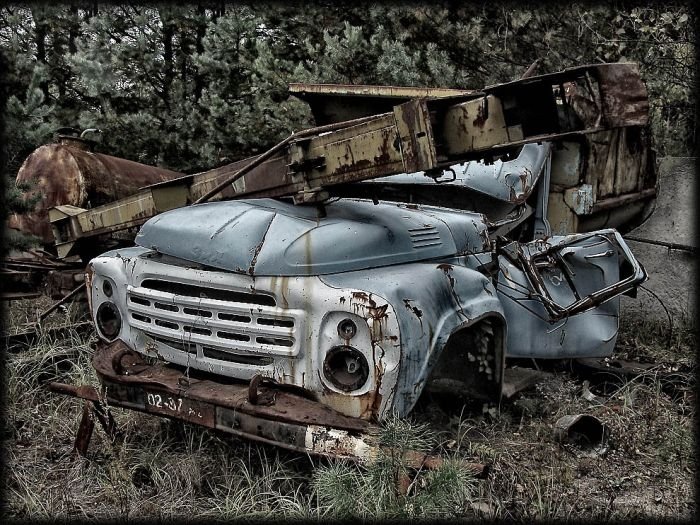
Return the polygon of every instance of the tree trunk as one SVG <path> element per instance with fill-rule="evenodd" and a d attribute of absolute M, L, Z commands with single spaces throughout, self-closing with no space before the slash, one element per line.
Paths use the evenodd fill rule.
<path fill-rule="evenodd" d="M 205 8 L 200 4 L 197 9 L 197 12 L 199 16 L 197 20 L 196 31 L 196 53 L 201 54 L 204 52 L 203 39 L 206 33 L 207 22 Z M 198 68 L 195 69 L 194 86 L 194 97 L 195 103 L 199 102 L 204 86 L 204 77 L 199 72 Z"/>
<path fill-rule="evenodd" d="M 31 11 L 35 26 L 35 34 L 36 56 L 37 62 L 47 65 L 46 47 L 47 25 L 44 17 L 37 10 L 33 9 Z M 48 80 L 45 80 L 40 83 L 40 88 L 44 96 L 44 100 L 48 103 L 49 97 L 49 85 Z"/>
<path fill-rule="evenodd" d="M 174 76 L 173 63 L 173 47 L 174 25 L 160 17 L 163 22 L 163 27 L 164 63 L 165 69 L 164 74 L 163 95 L 162 97 L 169 111 L 170 108 L 170 90 Z"/>

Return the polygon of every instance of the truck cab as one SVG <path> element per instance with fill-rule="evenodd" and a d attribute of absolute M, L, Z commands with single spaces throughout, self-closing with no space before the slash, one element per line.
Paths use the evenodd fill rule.
<path fill-rule="evenodd" d="M 484 214 L 457 209 L 405 202 L 344 198 L 316 206 L 300 206 L 278 199 L 245 199 L 201 204 L 166 212 L 147 221 L 136 238 L 136 247 L 108 252 L 90 261 L 88 276 L 91 309 L 99 337 L 107 343 L 119 339 L 136 352 L 193 370 L 249 382 L 256 376 L 299 390 L 346 415 L 377 421 L 392 413 L 408 415 L 424 390 L 453 393 L 489 401 L 499 397 L 506 357 L 561 358 L 611 355 L 618 330 L 619 294 L 632 292 L 647 277 L 618 232 L 612 229 L 569 235 L 554 235 L 522 243 L 502 235 L 509 220 L 518 225 L 518 217 L 492 222 Z"/>
<path fill-rule="evenodd" d="M 356 119 L 333 135 L 323 126 L 259 168 L 261 175 L 224 179 L 226 201 L 196 203 L 194 191 L 208 192 L 221 173 L 196 175 L 183 182 L 178 204 L 158 205 L 166 191 L 180 191 L 171 183 L 154 187 L 140 198 L 149 205 L 144 213 L 113 222 L 131 224 L 146 213 L 153 215 L 142 226 L 132 247 L 109 251 L 91 260 L 86 275 L 90 307 L 100 340 L 108 344 L 120 343 L 143 356 L 181 367 L 185 372 L 256 385 L 262 381 L 299 393 L 344 415 L 373 422 L 410 413 L 422 393 L 430 391 L 495 402 L 500 397 L 506 357 L 550 359 L 606 356 L 612 354 L 618 331 L 620 294 L 632 295 L 647 276 L 618 231 L 638 220 L 654 201 L 653 155 L 644 141 L 646 91 L 630 89 L 630 66 L 580 68 L 569 75 L 594 72 L 606 101 L 619 99 L 619 104 L 600 107 L 604 119 L 573 112 L 575 97 L 560 105 L 549 99 L 554 83 L 558 97 L 564 97 L 563 73 L 490 88 L 482 95 L 445 92 L 432 101 L 412 101 L 410 90 L 354 87 L 296 87 L 299 97 L 312 92 L 314 101 L 337 102 L 337 95 L 356 97 L 355 113 L 343 115 L 344 104 L 326 104 L 334 111 L 313 110 L 317 118 Z M 82 235 L 99 222 L 101 229 L 113 215 L 95 211 L 76 216 L 74 230 Z M 522 92 L 532 96 L 550 115 L 546 129 Z M 616 90 L 617 70 L 625 72 L 627 91 Z M 608 158 L 619 159 L 613 164 L 602 162 L 601 143 Z M 474 110 L 477 120 L 465 119 Z"/>

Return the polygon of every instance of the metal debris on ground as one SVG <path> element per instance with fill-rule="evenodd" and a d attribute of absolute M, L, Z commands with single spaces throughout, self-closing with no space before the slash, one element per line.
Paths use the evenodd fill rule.
<path fill-rule="evenodd" d="M 584 451 L 591 451 L 598 455 L 604 454 L 607 450 L 607 443 L 610 433 L 609 427 L 597 417 L 587 414 L 575 414 L 573 415 L 565 415 L 558 419 L 554 427 L 554 437 L 556 441 L 564 445 L 572 445 L 577 448 Z"/>

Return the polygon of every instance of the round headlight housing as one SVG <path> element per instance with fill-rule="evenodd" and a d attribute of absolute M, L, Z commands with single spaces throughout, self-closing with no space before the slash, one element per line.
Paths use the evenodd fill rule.
<path fill-rule="evenodd" d="M 110 298 L 113 294 L 113 288 L 111 282 L 107 280 L 104 280 L 102 288 L 104 293 L 106 297 Z"/>
<path fill-rule="evenodd" d="M 97 328 L 103 337 L 109 341 L 114 340 L 120 332 L 122 323 L 120 311 L 115 304 L 109 301 L 105 301 L 98 306 L 95 319 Z"/>
<path fill-rule="evenodd" d="M 338 325 L 338 333 L 341 338 L 348 340 L 355 336 L 357 332 L 357 327 L 354 322 L 350 319 L 345 318 Z"/>
<path fill-rule="evenodd" d="M 348 392 L 356 390 L 360 388 L 366 383 L 369 376 L 369 365 L 364 355 L 358 350 L 350 346 L 343 345 L 334 347 L 327 353 L 324 362 L 323 369 L 324 375 L 329 382 L 342 391 Z"/>

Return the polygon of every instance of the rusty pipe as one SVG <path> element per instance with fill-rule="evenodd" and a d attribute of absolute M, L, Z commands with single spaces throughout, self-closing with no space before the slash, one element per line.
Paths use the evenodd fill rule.
<path fill-rule="evenodd" d="M 42 313 L 40 314 L 39 318 L 39 322 L 43 321 L 48 315 L 77 294 L 86 287 L 86 283 L 82 283 L 63 297 Z"/>
<path fill-rule="evenodd" d="M 47 385 L 49 390 L 55 393 L 61 394 L 91 401 L 99 402 L 100 400 L 99 393 L 95 387 L 88 385 L 81 385 L 77 386 L 58 382 L 52 382 Z"/>

